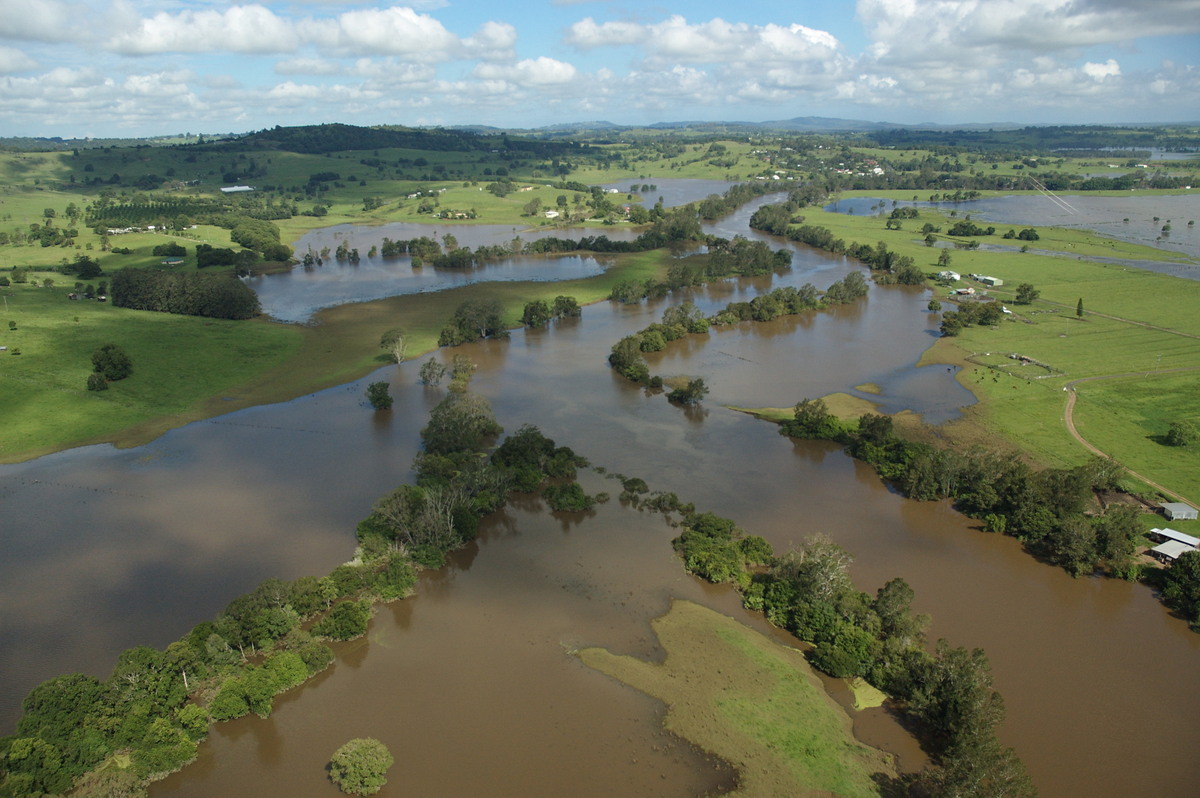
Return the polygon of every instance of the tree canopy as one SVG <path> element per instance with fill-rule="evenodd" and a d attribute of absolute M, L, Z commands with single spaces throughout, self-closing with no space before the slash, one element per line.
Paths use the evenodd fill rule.
<path fill-rule="evenodd" d="M 337 749 L 331 757 L 330 766 L 330 777 L 343 793 L 354 795 L 371 795 L 378 792 L 387 781 L 386 772 L 394 763 L 394 758 L 386 746 L 376 738 L 357 738 L 349 741 Z"/>

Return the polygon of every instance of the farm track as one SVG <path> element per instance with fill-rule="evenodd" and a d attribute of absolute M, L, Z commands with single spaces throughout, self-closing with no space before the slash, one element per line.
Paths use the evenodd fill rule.
<path fill-rule="evenodd" d="M 1110 456 L 1089 442 L 1080 434 L 1075 425 L 1073 415 L 1077 397 L 1075 386 L 1080 383 L 1142 376 L 1149 377 L 1152 373 L 1139 371 L 1089 377 L 1072 380 L 1064 385 L 1064 390 L 1068 394 L 1063 418 L 1070 435 L 1089 451 L 1101 457 L 1109 458 Z M 1126 471 L 1132 476 L 1168 496 L 1196 507 L 1195 501 L 1165 487 L 1143 475 L 1126 467 Z M 1200 371 L 1200 367 L 1185 367 L 1152 372 L 1154 376 L 1169 374 Z M 1185 333 L 1178 333 L 1182 335 L 1189 335 Z"/>

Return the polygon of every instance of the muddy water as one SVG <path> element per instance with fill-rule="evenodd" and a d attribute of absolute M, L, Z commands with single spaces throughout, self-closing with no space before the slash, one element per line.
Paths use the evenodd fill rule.
<path fill-rule="evenodd" d="M 921 295 L 901 289 L 873 289 L 866 305 L 681 341 L 656 357 L 655 371 L 701 375 L 714 388 L 703 408 L 687 413 L 613 375 L 603 361 L 612 342 L 657 318 L 663 305 L 589 307 L 580 320 L 463 349 L 480 365 L 473 386 L 489 398 L 507 430 L 530 420 L 601 465 L 636 476 L 732 518 L 781 547 L 822 531 L 855 553 L 857 583 L 869 591 L 898 574 L 915 586 L 918 608 L 935 616 L 933 635 L 988 651 L 1010 715 L 1001 736 L 1018 749 L 1045 795 L 1192 795 L 1200 767 L 1185 752 L 1200 745 L 1199 637 L 1168 616 L 1145 588 L 1100 580 L 1075 580 L 1024 555 L 1014 541 L 980 533 L 945 505 L 904 501 L 832 446 L 784 440 L 771 426 L 721 408 L 722 402 L 776 406 L 869 381 L 883 386 L 885 401 L 925 410 L 955 400 L 945 372 L 910 368 L 931 337 Z M 282 702 L 275 716 L 224 725 L 202 749 L 202 761 L 155 790 L 155 795 L 334 794 L 320 771 L 330 752 L 347 737 L 371 734 L 386 740 L 420 787 L 411 794 L 695 794 L 726 778 L 685 746 L 658 733 L 659 708 L 575 663 L 562 648 L 587 643 L 653 656 L 647 623 L 675 595 L 737 613 L 735 597 L 687 578 L 672 560 L 662 522 L 609 505 L 578 525 L 518 506 L 492 522 L 480 544 L 422 585 L 420 597 L 380 612 L 368 643 L 346 646 L 333 669 Z M 0 671 L 4 725 L 10 728 L 20 697 L 41 678 L 78 670 L 104 675 L 121 649 L 138 644 L 164 645 L 265 577 L 325 573 L 348 555 L 354 526 L 378 496 L 406 478 L 426 413 L 443 393 L 420 388 L 413 362 L 310 397 L 190 425 L 136 450 L 83 449 L 0 469 Z M 825 286 L 850 266 L 808 254 L 790 276 L 712 287 L 694 298 L 712 307 L 791 279 Z M 882 711 L 858 723 L 866 739 L 904 753 L 912 748 Z M 390 414 L 372 414 L 361 399 L 367 381 L 389 379 L 397 404 Z"/>
<path fill-rule="evenodd" d="M 424 576 L 416 598 L 380 609 L 366 642 L 344 645 L 336 668 L 281 704 L 268 722 L 252 717 L 222 726 L 196 765 L 155 788 L 153 795 L 338 795 L 322 770 L 331 752 L 347 738 L 368 735 L 382 739 L 397 756 L 392 781 L 381 795 L 695 795 L 731 785 L 732 771 L 662 730 L 660 705 L 585 667 L 568 653 L 581 645 L 605 644 L 644 657 L 661 657 L 645 619 L 665 612 L 674 596 L 706 600 L 702 586 L 680 575 L 670 554 L 671 530 L 662 519 L 613 506 L 600 508 L 590 519 L 554 518 L 535 502 L 525 507 L 511 507 L 486 523 L 477 545 L 456 555 L 447 570 Z"/>

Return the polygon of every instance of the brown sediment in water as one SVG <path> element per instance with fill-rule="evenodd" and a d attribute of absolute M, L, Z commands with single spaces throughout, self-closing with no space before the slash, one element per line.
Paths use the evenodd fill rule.
<path fill-rule="evenodd" d="M 586 664 L 668 704 L 665 725 L 669 730 L 734 765 L 738 772 L 738 796 L 877 795 L 875 776 L 895 777 L 890 755 L 863 745 L 853 738 L 850 718 L 826 693 L 801 652 L 783 645 L 718 612 L 687 601 L 675 601 L 669 613 L 651 622 L 666 655 L 661 665 L 591 647 L 577 653 Z"/>

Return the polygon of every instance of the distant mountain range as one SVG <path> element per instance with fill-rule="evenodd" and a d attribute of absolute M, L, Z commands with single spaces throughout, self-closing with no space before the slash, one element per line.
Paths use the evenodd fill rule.
<path fill-rule="evenodd" d="M 737 121 L 686 121 L 660 122 L 647 125 L 620 125 L 606 121 L 578 122 L 539 127 L 530 132 L 543 133 L 562 133 L 595 132 L 645 129 L 654 130 L 686 130 L 694 132 L 728 132 L 734 130 L 824 132 L 864 132 L 905 129 L 934 130 L 1004 130 L 1019 129 L 1026 126 L 1012 123 L 976 123 L 947 125 L 931 123 L 904 124 L 812 116 L 759 122 Z M 480 128 L 472 127 L 471 130 L 495 132 L 496 128 Z"/>

